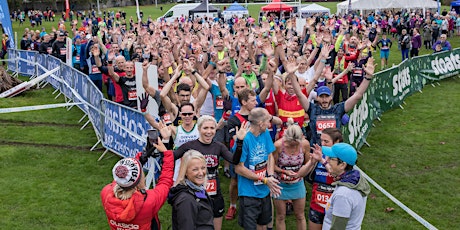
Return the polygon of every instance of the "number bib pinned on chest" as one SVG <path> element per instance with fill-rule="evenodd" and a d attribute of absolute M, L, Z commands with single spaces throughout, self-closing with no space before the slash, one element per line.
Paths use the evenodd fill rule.
<path fill-rule="evenodd" d="M 335 116 L 333 115 L 319 115 L 317 116 L 316 125 L 316 129 L 318 134 L 321 134 L 324 129 L 329 128 L 337 128 Z"/>

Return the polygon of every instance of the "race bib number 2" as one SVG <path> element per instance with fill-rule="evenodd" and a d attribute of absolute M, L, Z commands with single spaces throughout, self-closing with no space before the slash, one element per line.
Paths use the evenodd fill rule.
<path fill-rule="evenodd" d="M 206 186 L 206 192 L 210 195 L 216 195 L 217 193 L 217 184 L 216 175 L 214 174 L 208 174 L 208 180 Z"/>
<path fill-rule="evenodd" d="M 249 168 L 259 177 L 257 178 L 261 178 L 265 177 L 267 169 L 267 161 L 265 161 L 253 166 L 255 165 L 250 165 Z M 254 182 L 254 185 L 260 185 L 264 183 L 260 180 L 258 180 Z"/>

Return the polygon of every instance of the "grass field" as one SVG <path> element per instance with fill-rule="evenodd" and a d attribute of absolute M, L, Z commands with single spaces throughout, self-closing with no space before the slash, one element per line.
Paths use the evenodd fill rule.
<path fill-rule="evenodd" d="M 91 126 L 79 131 L 80 125 L 76 123 L 83 114 L 77 107 L 67 111 L 63 108 L 29 112 L 2 114 L 0 128 L 0 169 L 2 173 L 0 184 L 3 189 L 0 193 L 2 203 L 0 225 L 4 229 L 105 229 L 107 225 L 99 196 L 100 189 L 112 180 L 111 169 L 118 157 L 111 155 L 100 162 L 96 162 L 103 149 L 90 152 L 90 147 L 97 141 Z M 367 140 L 373 147 L 362 147 L 358 165 L 379 184 L 414 211 L 440 229 L 450 229 L 460 224 L 460 218 L 457 214 L 460 199 L 457 195 L 460 191 L 459 185 L 458 141 L 460 137 L 460 116 L 456 116 L 460 103 L 460 79 L 454 78 L 441 81 L 441 87 L 426 86 L 422 93 L 418 93 L 407 99 L 404 110 L 398 109 L 385 113 L 382 117 L 382 122 L 376 122 Z M 381 193 L 374 188 L 368 200 L 367 209 L 362 229 L 423 229 L 423 227 Z M 51 87 L 39 90 L 33 90 L 11 99 L 0 99 L 0 108 L 63 102 L 62 96 L 54 101 Z M 166 230 L 170 225 L 170 205 L 165 205 L 159 214 Z M 236 221 L 224 221 L 224 229 L 238 229 Z M 292 215 L 287 218 L 287 229 L 293 229 L 296 223 Z M 228 179 L 223 178 L 222 182 L 224 197 L 228 197 L 227 191 Z M 393 212 L 384 212 L 388 207 L 395 208 Z"/>
<path fill-rule="evenodd" d="M 103 186 L 112 180 L 111 169 L 113 165 L 119 158 L 111 154 L 102 161 L 96 162 L 103 149 L 90 152 L 90 148 L 97 140 L 92 127 L 80 130 L 81 124 L 76 123 L 84 114 L 76 107 L 69 111 L 62 108 L 29 112 L 2 114 L 0 120 L 0 168 L 1 172 L 0 185 L 3 189 L 0 193 L 1 210 L 0 229 L 107 229 L 107 222 L 99 197 L 99 193 Z M 456 229 L 460 224 L 459 208 L 460 176 L 458 157 L 458 145 L 460 138 L 460 118 L 457 114 L 460 107 L 460 79 L 456 77 L 440 81 L 441 85 L 434 88 L 429 85 L 424 88 L 423 93 L 416 93 L 405 101 L 404 110 L 397 109 L 384 113 L 381 122 L 376 121 L 367 140 L 372 147 L 362 147 L 358 164 L 368 175 L 399 200 L 439 229 Z M 369 197 L 362 229 L 423 229 L 423 226 L 373 187 Z M 50 87 L 39 90 L 32 90 L 12 99 L 0 99 L 0 108 L 65 102 L 62 96 L 55 100 Z M 166 204 L 159 213 L 164 229 L 169 229 L 171 224 L 170 206 Z M 161 11 L 151 6 L 141 8 L 146 15 L 161 15 Z M 228 179 L 222 178 L 223 195 L 228 203 Z M 236 221 L 224 221 L 224 229 L 238 229 Z M 400 56 L 393 46 L 390 62 L 399 63 Z M 292 215 L 287 218 L 287 229 L 294 229 L 296 224 Z M 14 30 L 21 34 L 25 27 L 14 23 Z M 456 48 L 460 46 L 459 38 L 451 40 Z M 135 11 L 133 7 L 124 9 L 129 15 Z M 47 23 L 44 27 L 51 28 L 52 23 Z M 385 212 L 386 208 L 395 208 L 390 212 Z M 163 7 L 165 11 L 169 5 Z"/>

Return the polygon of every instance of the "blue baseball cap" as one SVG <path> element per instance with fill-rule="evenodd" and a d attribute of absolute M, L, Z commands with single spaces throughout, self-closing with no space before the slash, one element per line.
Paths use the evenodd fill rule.
<path fill-rule="evenodd" d="M 330 147 L 322 146 L 322 151 L 324 155 L 329 157 L 330 158 L 337 158 L 344 162 L 345 162 L 349 165 L 355 165 L 357 160 L 357 153 L 354 147 L 349 144 L 345 143 L 337 143 Z"/>
<path fill-rule="evenodd" d="M 319 96 L 325 94 L 329 96 L 331 95 L 331 89 L 330 91 L 329 87 L 325 86 L 323 86 L 319 87 L 316 91 L 317 91 L 317 95 Z"/>

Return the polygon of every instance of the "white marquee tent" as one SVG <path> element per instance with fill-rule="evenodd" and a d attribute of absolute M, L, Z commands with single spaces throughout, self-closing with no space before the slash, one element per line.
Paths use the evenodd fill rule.
<path fill-rule="evenodd" d="M 300 9 L 301 15 L 307 17 L 314 14 L 319 13 L 326 13 L 330 14 L 330 9 L 314 3 L 312 4 L 310 4 Z"/>
<path fill-rule="evenodd" d="M 433 0 L 351 0 L 351 6 L 352 10 L 358 10 L 362 12 L 365 11 L 371 11 L 385 9 L 423 9 L 424 11 L 427 9 L 437 9 L 437 2 Z M 349 0 L 337 4 L 337 13 L 343 14 L 348 11 Z"/>

